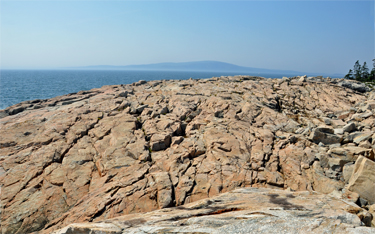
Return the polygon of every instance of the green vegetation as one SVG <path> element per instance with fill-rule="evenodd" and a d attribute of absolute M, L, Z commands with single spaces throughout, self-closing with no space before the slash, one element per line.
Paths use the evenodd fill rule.
<path fill-rule="evenodd" d="M 351 68 L 346 76 L 345 74 L 345 78 L 348 79 L 356 80 L 364 82 L 375 82 L 375 59 L 371 60 L 374 62 L 373 65 L 371 72 L 369 72 L 369 67 L 368 69 L 367 65 L 365 61 L 362 67 L 360 64 L 358 59 L 354 65 L 353 70 Z"/>

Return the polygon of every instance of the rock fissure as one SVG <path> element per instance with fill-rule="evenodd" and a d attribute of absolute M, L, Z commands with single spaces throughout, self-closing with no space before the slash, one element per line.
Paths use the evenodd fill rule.
<path fill-rule="evenodd" d="M 360 84 L 349 81 L 311 77 L 301 77 L 277 79 L 266 79 L 258 77 L 237 76 L 198 80 L 137 82 L 132 85 L 111 86 L 47 100 L 18 104 L 0 113 L 2 127 L 0 131 L 0 164 L 1 192 L 3 210 L 1 214 L 3 233 L 28 233 L 38 230 L 47 233 L 75 222 L 99 221 L 140 212 L 148 212 L 165 207 L 187 205 L 243 187 L 288 189 L 292 191 L 314 190 L 321 193 L 332 193 L 368 208 L 373 199 L 367 189 L 372 177 L 362 164 L 371 165 L 374 159 L 373 136 L 375 132 L 373 91 Z M 284 212 L 307 212 L 300 203 L 292 202 L 294 198 L 271 197 L 265 203 L 284 207 Z M 223 207 L 216 216 L 229 215 L 231 208 Z M 369 215 L 363 211 L 360 216 L 367 225 Z M 336 209 L 330 200 L 331 209 Z"/>

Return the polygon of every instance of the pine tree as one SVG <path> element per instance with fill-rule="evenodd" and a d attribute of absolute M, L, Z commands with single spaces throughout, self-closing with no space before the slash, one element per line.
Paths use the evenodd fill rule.
<path fill-rule="evenodd" d="M 360 64 L 358 59 L 356 62 L 355 62 L 353 70 L 351 68 L 348 73 L 349 74 L 346 74 L 344 78 L 349 79 L 353 79 L 364 82 L 368 81 L 373 82 L 375 82 L 375 59 L 373 59 L 373 67 L 370 73 L 366 62 L 365 61 L 362 67 Z"/>
<path fill-rule="evenodd" d="M 365 61 L 361 69 L 361 76 L 363 81 L 367 81 L 369 77 L 369 70 Z"/>
<path fill-rule="evenodd" d="M 354 74 L 354 78 L 359 81 L 363 80 L 361 79 L 362 77 L 361 78 L 362 73 L 361 64 L 360 66 L 359 60 L 357 60 L 354 66 L 353 70 Z"/>
<path fill-rule="evenodd" d="M 348 79 L 352 79 L 350 80 L 354 79 L 353 74 L 353 72 L 351 68 L 346 76 L 345 74 L 345 77 L 343 78 Z"/>
<path fill-rule="evenodd" d="M 375 59 L 371 60 L 373 61 L 373 67 L 370 73 L 369 78 L 370 81 L 375 81 Z"/>

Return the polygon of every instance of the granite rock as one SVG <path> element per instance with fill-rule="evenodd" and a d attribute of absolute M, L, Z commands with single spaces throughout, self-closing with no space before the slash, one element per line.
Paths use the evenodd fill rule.
<path fill-rule="evenodd" d="M 244 187 L 283 189 L 294 191 L 315 191 L 328 194 L 345 187 L 342 168 L 348 163 L 355 162 L 361 155 L 373 160 L 373 152 L 366 142 L 373 142 L 374 116 L 361 117 L 361 109 L 370 103 L 373 92 L 355 82 L 338 79 L 327 79 L 320 77 L 273 79 L 249 76 L 224 76 L 207 79 L 187 80 L 140 81 L 130 85 L 113 85 L 44 100 L 25 101 L 0 111 L 0 159 L 1 233 L 48 233 L 75 223 L 83 223 L 73 229 L 80 230 L 90 223 L 97 223 L 126 215 L 138 215 L 142 212 L 149 212 L 163 208 L 180 207 Z M 332 127 L 321 128 L 323 117 L 334 127 L 355 123 L 356 132 L 335 135 Z M 342 212 L 341 222 L 361 225 L 357 218 Z M 97 224 L 97 230 L 102 228 L 119 232 L 114 225 Z M 270 222 L 276 222 L 280 216 L 265 215 Z M 283 220 L 278 228 L 282 229 L 290 224 Z M 333 225 L 326 223 L 329 230 L 339 231 Z M 371 200 L 358 190 L 362 199 Z M 310 227 L 310 220 L 299 220 Z M 226 226 L 222 231 L 230 230 L 230 222 Z M 129 226 L 142 221 L 129 221 Z M 358 180 L 354 180 L 350 188 L 354 188 Z"/>
<path fill-rule="evenodd" d="M 245 233 L 363 233 L 375 233 L 375 229 L 364 226 L 371 220 L 371 214 L 353 203 L 327 195 L 307 192 L 291 192 L 269 189 L 246 188 L 239 189 L 210 198 L 174 208 L 169 208 L 142 214 L 127 215 L 99 222 L 71 224 L 63 229 L 53 232 L 53 234 L 86 233 L 118 234 L 123 233 L 220 233 L 224 234 Z"/>

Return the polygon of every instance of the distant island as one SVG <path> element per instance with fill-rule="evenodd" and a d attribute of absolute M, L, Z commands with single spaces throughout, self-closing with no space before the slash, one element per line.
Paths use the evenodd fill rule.
<path fill-rule="evenodd" d="M 217 72 L 233 72 L 257 74 L 283 74 L 286 76 L 295 75 L 299 75 L 304 74 L 314 76 L 319 75 L 337 77 L 342 77 L 345 75 L 343 74 L 311 73 L 298 71 L 288 70 L 268 69 L 262 68 L 246 67 L 228 63 L 216 61 L 196 61 L 192 62 L 184 62 L 174 63 L 170 62 L 162 63 L 149 64 L 129 65 L 123 66 L 101 65 L 90 66 L 70 67 L 64 69 L 94 70 L 139 70 L 162 71 L 184 71 Z"/>

